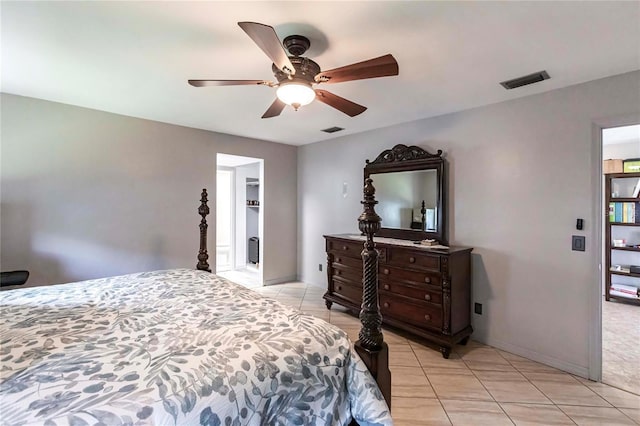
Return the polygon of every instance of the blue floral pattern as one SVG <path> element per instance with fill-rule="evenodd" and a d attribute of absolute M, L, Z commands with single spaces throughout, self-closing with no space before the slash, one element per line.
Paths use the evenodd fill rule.
<path fill-rule="evenodd" d="M 168 425 L 348 425 L 353 416 L 361 425 L 392 425 L 388 408 L 375 382 L 342 330 L 326 322 L 209 273 L 184 269 L 133 274 L 61 285 L 0 291 L 0 424 L 7 425 Z"/>

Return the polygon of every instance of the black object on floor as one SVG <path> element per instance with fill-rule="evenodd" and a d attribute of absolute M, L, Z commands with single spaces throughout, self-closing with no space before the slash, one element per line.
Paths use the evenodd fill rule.
<path fill-rule="evenodd" d="M 8 286 L 21 285 L 25 284 L 29 276 L 29 272 L 25 270 L 18 270 L 20 271 L 0 272 L 0 286 Z"/>
<path fill-rule="evenodd" d="M 255 264 L 259 263 L 259 238 L 257 237 L 250 237 L 248 243 L 248 257 L 250 262 Z"/>

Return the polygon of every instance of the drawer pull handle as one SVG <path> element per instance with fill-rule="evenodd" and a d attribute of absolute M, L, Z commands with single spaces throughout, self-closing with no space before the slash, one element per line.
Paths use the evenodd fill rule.
<path fill-rule="evenodd" d="M 341 262 L 341 258 L 337 258 L 337 262 L 340 263 Z"/>
<path fill-rule="evenodd" d="M 389 304 L 388 302 L 384 302 L 383 305 L 384 308 L 389 308 Z"/>
<path fill-rule="evenodd" d="M 431 281 L 430 277 L 426 277 L 424 281 L 426 282 L 424 283 L 431 283 Z"/>
<path fill-rule="evenodd" d="M 426 321 L 430 321 L 431 320 L 431 316 L 428 314 L 427 313 L 424 317 Z"/>
<path fill-rule="evenodd" d="M 415 257 L 410 257 L 409 260 L 410 263 L 415 263 L 416 260 Z"/>
<path fill-rule="evenodd" d="M 389 288 L 390 288 L 388 284 L 386 284 L 382 287 L 384 287 L 384 290 L 389 290 Z"/>
<path fill-rule="evenodd" d="M 339 270 L 337 270 L 336 273 L 336 275 L 341 275 L 341 271 Z"/>
<path fill-rule="evenodd" d="M 385 275 L 389 275 L 390 274 L 390 270 L 385 268 L 383 271 L 383 272 Z"/>
<path fill-rule="evenodd" d="M 348 246 L 343 246 L 343 248 L 342 246 L 343 250 L 346 250 L 344 251 L 348 250 Z"/>
<path fill-rule="evenodd" d="M 337 286 L 337 287 L 338 290 L 342 290 L 342 287 L 341 286 Z"/>
<path fill-rule="evenodd" d="M 424 298 L 426 301 L 430 301 L 431 299 L 431 298 L 430 294 L 425 294 Z"/>

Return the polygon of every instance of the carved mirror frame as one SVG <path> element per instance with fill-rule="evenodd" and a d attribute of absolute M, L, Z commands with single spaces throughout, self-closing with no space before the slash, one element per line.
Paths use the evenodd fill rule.
<path fill-rule="evenodd" d="M 377 236 L 409 240 L 436 239 L 442 244 L 447 244 L 446 225 L 447 210 L 446 205 L 446 196 L 445 161 L 442 157 L 442 150 L 438 150 L 434 155 L 417 146 L 409 146 L 398 144 L 392 148 L 384 151 L 373 161 L 366 160 L 366 165 L 364 169 L 364 179 L 369 178 L 371 174 L 422 170 L 435 170 L 437 174 L 437 223 L 436 232 L 411 229 L 389 228 L 381 227 L 376 234 Z M 376 184 L 375 176 L 372 177 L 374 188 Z M 384 216 L 382 219 L 384 224 Z"/>

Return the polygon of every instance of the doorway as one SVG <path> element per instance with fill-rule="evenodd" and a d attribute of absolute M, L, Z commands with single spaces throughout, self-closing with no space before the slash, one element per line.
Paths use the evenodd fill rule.
<path fill-rule="evenodd" d="M 218 192 L 216 196 L 216 209 L 217 213 L 216 224 L 216 261 L 216 274 L 247 287 L 263 286 L 263 261 L 262 245 L 263 240 L 264 184 L 263 159 L 218 153 L 217 158 Z"/>
<path fill-rule="evenodd" d="M 621 178 L 612 178 L 624 172 L 624 160 L 640 159 L 640 125 L 602 128 L 602 158 L 606 164 L 603 171 L 611 178 L 611 194 L 605 194 L 604 176 L 602 186 L 602 200 L 620 198 L 620 202 L 612 202 L 608 205 L 602 205 L 602 212 L 610 211 L 614 215 L 612 219 L 605 215 L 602 219 L 602 259 L 601 296 L 602 372 L 601 377 L 603 383 L 640 395 L 640 331 L 640 297 L 635 297 L 640 291 L 640 274 L 624 273 L 628 265 L 640 265 L 640 224 L 636 224 L 629 216 L 619 218 L 615 216 L 619 207 L 640 207 L 640 198 L 632 187 L 627 195 L 622 185 L 633 179 Z M 640 190 L 640 183 L 635 183 Z"/>

